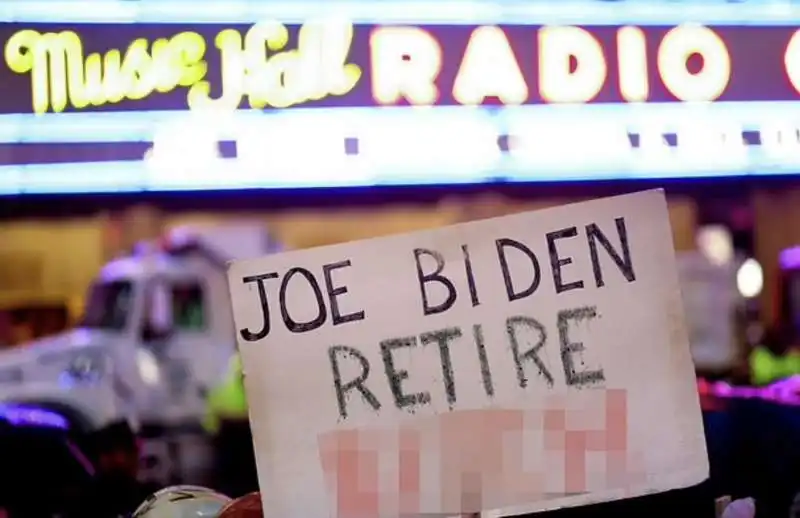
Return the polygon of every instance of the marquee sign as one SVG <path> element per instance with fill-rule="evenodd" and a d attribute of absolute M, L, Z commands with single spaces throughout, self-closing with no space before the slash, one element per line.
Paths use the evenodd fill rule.
<path fill-rule="evenodd" d="M 796 174 L 800 171 L 800 37 L 798 26 L 670 25 L 502 25 L 364 24 L 328 18 L 295 25 L 269 21 L 254 24 L 0 23 L 3 54 L 0 63 L 0 142 L 8 151 L 0 155 L 0 194 L 35 192 L 356 185 L 707 176 L 711 175 Z M 61 143 L 57 157 L 43 147 Z M 198 137 L 199 125 L 210 129 Z"/>
<path fill-rule="evenodd" d="M 168 109 L 241 108 L 269 109 L 302 106 L 338 106 L 447 105 L 619 102 L 676 102 L 750 100 L 794 100 L 800 98 L 800 35 L 794 27 L 739 27 L 687 25 L 657 27 L 499 26 L 356 26 L 344 21 L 325 21 L 291 27 L 272 21 L 248 26 L 131 25 L 30 25 L 8 24 L 0 26 L 0 39 L 5 42 L 0 78 L 6 93 L 0 100 L 0 113 Z"/>

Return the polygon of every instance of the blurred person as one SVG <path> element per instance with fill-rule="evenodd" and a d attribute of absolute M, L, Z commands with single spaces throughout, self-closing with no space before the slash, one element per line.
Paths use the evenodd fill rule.
<path fill-rule="evenodd" d="M 757 386 L 763 386 L 800 373 L 800 350 L 791 342 L 789 333 L 781 328 L 772 328 L 766 332 L 759 345 L 754 348 L 749 357 L 750 374 L 752 383 Z"/>
<path fill-rule="evenodd" d="M 134 432 L 127 423 L 117 423 L 91 434 L 86 440 L 88 452 L 94 462 L 96 476 L 89 498 L 91 505 L 80 503 L 77 508 L 67 515 L 83 518 L 102 518 L 129 515 L 148 496 L 154 492 L 158 487 L 140 482 L 138 478 L 140 453 L 138 440 Z"/>
<path fill-rule="evenodd" d="M 0 456 L 3 460 L 0 470 L 0 515 L 15 518 L 25 517 L 64 516 L 65 511 L 75 508 L 87 499 L 95 470 L 72 439 L 71 434 L 60 427 L 42 423 L 25 409 L 19 414 L 12 404 L 0 410 Z M 83 516 L 82 512 L 73 516 Z"/>
<path fill-rule="evenodd" d="M 215 477 L 215 488 L 227 495 L 236 498 L 258 490 L 258 484 L 253 443 L 249 422 L 247 402 L 244 386 L 242 365 L 240 357 L 237 353 L 230 361 L 227 373 L 223 381 L 209 392 L 204 427 L 214 437 Z"/>

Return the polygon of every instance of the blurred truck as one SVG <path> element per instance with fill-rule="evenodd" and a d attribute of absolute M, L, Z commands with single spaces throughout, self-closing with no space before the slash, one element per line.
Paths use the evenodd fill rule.
<path fill-rule="evenodd" d="M 159 428 L 165 430 L 198 429 L 203 418 L 206 394 L 222 377 L 235 351 L 235 332 L 230 305 L 225 266 L 228 261 L 267 254 L 278 248 L 264 227 L 243 224 L 207 228 L 195 231 L 176 229 L 159 242 L 141 243 L 130 256 L 115 260 L 105 265 L 89 289 L 83 319 L 75 329 L 0 353 L 0 401 L 30 405 L 58 413 L 78 432 L 93 431 L 125 420 L 136 430 Z"/>

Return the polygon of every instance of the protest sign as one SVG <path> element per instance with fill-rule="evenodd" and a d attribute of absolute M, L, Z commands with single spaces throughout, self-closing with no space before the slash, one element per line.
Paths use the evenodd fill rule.
<path fill-rule="evenodd" d="M 656 190 L 447 227 L 441 229 L 286 253 L 231 263 L 229 277 L 265 514 L 290 518 L 312 517 L 367 518 L 462 513 L 512 507 L 530 511 L 602 501 L 689 486 L 706 479 L 708 467 L 697 392 L 684 318 L 664 192 Z"/>

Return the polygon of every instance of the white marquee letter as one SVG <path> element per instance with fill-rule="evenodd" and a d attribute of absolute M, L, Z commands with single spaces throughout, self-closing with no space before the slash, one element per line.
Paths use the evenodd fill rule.
<path fill-rule="evenodd" d="M 624 100 L 631 102 L 643 102 L 648 100 L 649 92 L 648 69 L 645 34 L 639 27 L 621 27 L 617 35 L 617 43 L 619 67 L 619 82 L 621 94 Z"/>
<path fill-rule="evenodd" d="M 413 105 L 430 105 L 436 103 L 439 93 L 435 83 L 441 68 L 442 58 L 440 45 L 434 36 L 424 29 L 416 28 L 387 28 L 374 29 L 370 39 L 373 98 L 379 103 L 385 105 L 394 104 L 404 98 Z"/>
<path fill-rule="evenodd" d="M 453 96 L 460 104 L 467 105 L 481 104 L 488 96 L 497 98 L 507 105 L 516 105 L 524 103 L 528 97 L 528 87 L 513 51 L 505 34 L 501 28 L 494 26 L 484 26 L 476 29 L 472 32 L 454 83 Z"/>
<path fill-rule="evenodd" d="M 579 103 L 588 102 L 599 93 L 605 82 L 607 74 L 607 66 L 601 45 L 587 30 L 578 27 L 565 26 L 561 27 L 542 27 L 539 32 L 539 71 L 540 93 L 544 101 L 554 103 Z M 575 71 L 570 70 L 571 57 L 578 61 Z"/>
<path fill-rule="evenodd" d="M 680 101 L 713 101 L 721 96 L 728 84 L 731 71 L 730 56 L 723 40 L 710 28 L 698 25 L 682 25 L 670 30 L 664 37 L 658 49 L 658 67 L 661 78 L 668 90 Z M 703 57 L 703 67 L 697 74 L 691 74 L 687 68 L 687 61 L 694 53 Z"/>

